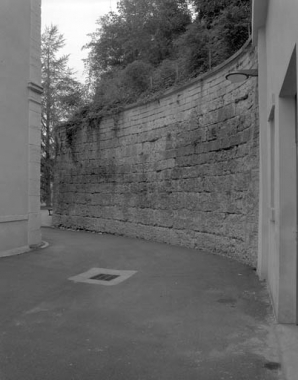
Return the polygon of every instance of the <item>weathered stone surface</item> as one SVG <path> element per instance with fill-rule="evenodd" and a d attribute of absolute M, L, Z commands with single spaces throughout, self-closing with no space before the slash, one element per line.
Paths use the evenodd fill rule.
<path fill-rule="evenodd" d="M 59 129 L 59 145 L 55 181 L 54 225 L 130 236 L 186 246 L 233 257 L 255 266 L 257 250 L 258 184 L 258 110 L 255 79 L 236 85 L 231 84 L 225 78 L 226 72 L 245 67 L 256 66 L 256 53 L 249 47 L 235 59 L 229 62 L 219 71 L 202 77 L 182 89 L 178 89 L 156 101 L 137 107 L 131 107 L 115 118 L 105 119 L 91 126 L 83 123 L 73 137 L 71 147 L 68 142 L 65 128 Z"/>

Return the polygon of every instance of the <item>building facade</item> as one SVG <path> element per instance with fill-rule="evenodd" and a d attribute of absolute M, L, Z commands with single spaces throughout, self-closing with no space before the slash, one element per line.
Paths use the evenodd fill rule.
<path fill-rule="evenodd" d="M 41 241 L 40 226 L 40 153 L 41 98 L 40 49 L 41 7 L 41 0 L 3 0 L 0 5 L 0 161 L 0 257 L 24 252 L 31 246 L 39 245 Z"/>
<path fill-rule="evenodd" d="M 253 43 L 258 47 L 259 74 L 260 160 L 260 189 L 258 270 L 260 277 L 268 281 L 276 316 L 278 322 L 283 323 L 297 324 L 298 319 L 297 306 L 297 236 L 298 230 L 297 223 L 298 219 L 297 214 L 298 207 L 297 196 L 297 102 L 297 60 L 298 26 L 297 22 L 298 6 L 297 0 L 253 0 Z"/>

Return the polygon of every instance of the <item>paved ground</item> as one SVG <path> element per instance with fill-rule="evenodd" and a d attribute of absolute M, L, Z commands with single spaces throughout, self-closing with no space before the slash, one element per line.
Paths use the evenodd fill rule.
<path fill-rule="evenodd" d="M 18 256 L 1 259 L 0 272 L 0 380 L 9 380 L 183 380 L 279 380 L 278 360 L 275 337 L 272 331 L 272 317 L 267 293 L 252 269 L 234 261 L 184 248 L 126 238 L 80 232 L 65 231 L 43 228 L 43 238 L 50 243 L 50 247 Z M 136 274 L 116 286 L 107 286 L 72 282 L 69 278 L 95 267 L 122 270 L 136 270 Z"/>
<path fill-rule="evenodd" d="M 47 209 L 42 209 L 40 210 L 41 220 L 41 225 L 45 227 L 50 227 L 52 224 L 52 215 L 49 215 L 49 213 Z"/>

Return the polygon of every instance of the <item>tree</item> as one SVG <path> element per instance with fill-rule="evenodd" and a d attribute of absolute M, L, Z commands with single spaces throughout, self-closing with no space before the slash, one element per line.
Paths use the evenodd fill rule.
<path fill-rule="evenodd" d="M 195 76 L 199 74 L 208 70 L 211 66 L 209 57 L 210 47 L 210 33 L 207 29 L 203 22 L 197 20 L 188 27 L 186 31 L 176 42 L 180 64 L 184 69 L 186 77 L 190 77 Z"/>
<path fill-rule="evenodd" d="M 190 74 L 204 72 L 222 62 L 234 53 L 246 42 L 249 37 L 250 31 L 250 0 L 190 0 L 194 7 L 196 15 L 194 22 L 188 27 L 186 32 L 177 40 L 176 44 L 178 48 L 178 55 L 185 62 L 185 66 Z"/>
<path fill-rule="evenodd" d="M 235 4 L 235 0 L 191 0 L 197 13 L 197 16 L 199 20 L 203 20 L 203 18 L 206 22 L 208 27 L 212 24 L 213 20 L 219 16 L 223 9 L 225 9 L 231 2 Z"/>
<path fill-rule="evenodd" d="M 121 0 L 118 4 L 118 13 L 111 12 L 97 20 L 97 30 L 92 34 L 90 43 L 85 46 L 90 49 L 89 57 L 86 62 L 87 70 L 94 81 L 104 72 L 122 69 L 135 61 L 140 61 L 157 66 L 165 59 L 173 57 L 175 53 L 174 44 L 174 40 L 186 30 L 186 26 L 191 22 L 191 17 L 186 0 Z"/>
<path fill-rule="evenodd" d="M 139 101 L 145 101 L 171 86 L 185 81 L 209 70 L 222 62 L 238 50 L 248 39 L 250 32 L 250 0 L 119 0 L 118 5 L 118 12 L 111 12 L 97 20 L 97 29 L 91 36 L 91 42 L 84 47 L 89 49 L 89 54 L 85 62 L 85 67 L 89 76 L 89 87 L 92 91 L 92 115 L 102 116 L 108 112 L 118 112 L 123 105 Z"/>
<path fill-rule="evenodd" d="M 246 42 L 249 37 L 250 33 L 250 18 L 251 20 L 250 11 L 250 1 L 242 0 L 244 1 L 236 1 L 232 2 L 227 6 L 223 9 L 219 17 L 214 20 L 213 25 L 214 30 L 221 39 L 225 43 L 227 51 L 227 56 L 231 55 L 239 49 Z"/>
<path fill-rule="evenodd" d="M 53 179 L 53 170 L 55 150 L 54 128 L 62 121 L 70 117 L 74 110 L 76 110 L 81 103 L 83 94 L 81 84 L 75 79 L 72 71 L 68 67 L 68 55 L 58 55 L 65 44 L 64 36 L 59 33 L 57 26 L 52 25 L 46 28 L 42 35 L 41 52 L 42 74 L 42 85 L 44 90 L 42 98 L 42 118 L 41 141 L 41 200 L 45 202 L 48 206 L 51 204 L 51 186 Z"/>

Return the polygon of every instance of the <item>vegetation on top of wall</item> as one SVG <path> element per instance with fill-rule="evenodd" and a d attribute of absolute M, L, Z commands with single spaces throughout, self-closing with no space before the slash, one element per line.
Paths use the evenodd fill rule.
<path fill-rule="evenodd" d="M 110 12 L 97 20 L 97 28 L 91 36 L 91 41 L 84 47 L 90 50 L 85 64 L 88 75 L 88 84 L 91 97 L 87 114 L 85 108 L 83 113 L 79 110 L 66 125 L 74 130 L 73 126 L 85 119 L 99 119 L 110 114 L 118 113 L 129 104 L 141 104 L 158 98 L 169 88 L 186 82 L 210 70 L 225 60 L 238 50 L 249 39 L 250 31 L 251 5 L 250 0 L 119 0 L 118 5 L 118 12 Z"/>

